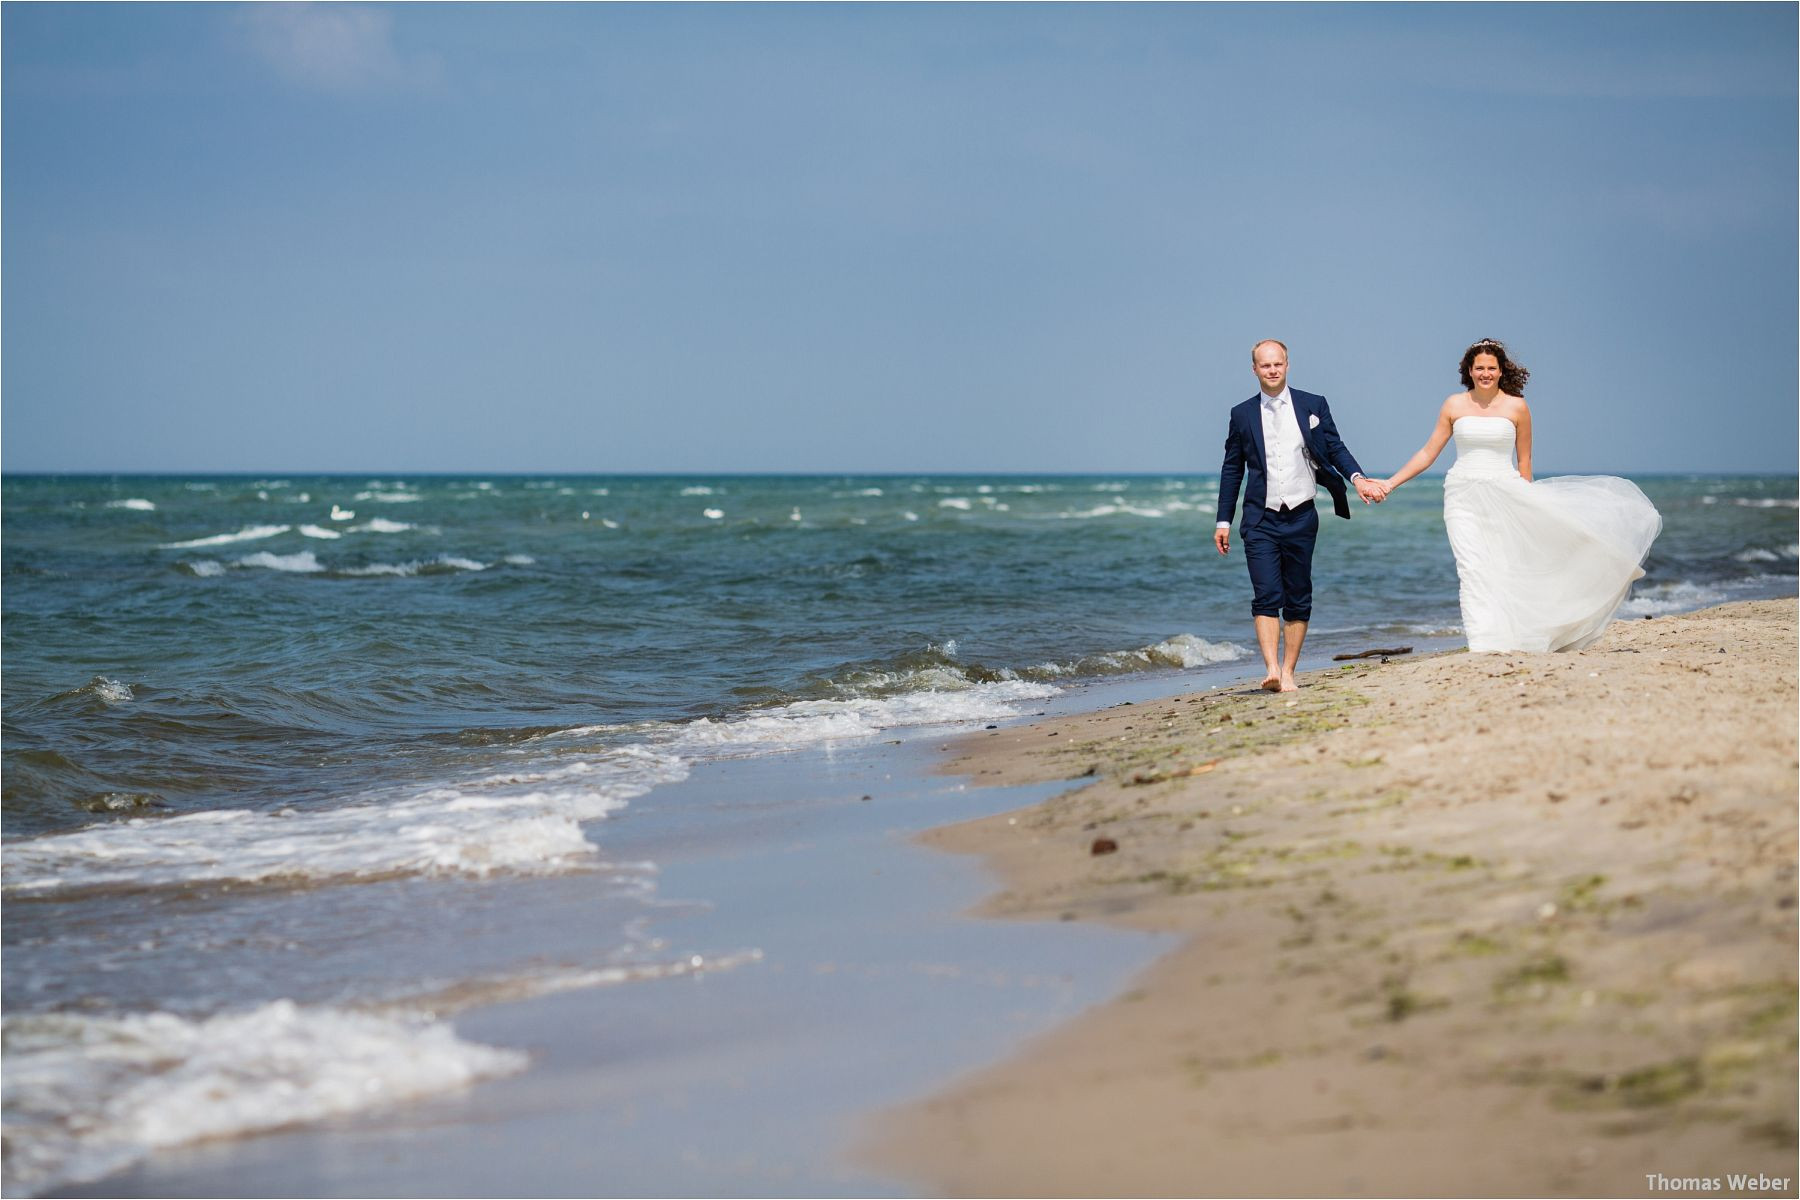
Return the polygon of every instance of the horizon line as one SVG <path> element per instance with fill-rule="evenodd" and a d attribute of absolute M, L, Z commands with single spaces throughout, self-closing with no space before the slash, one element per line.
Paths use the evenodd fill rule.
<path fill-rule="evenodd" d="M 653 478 L 799 478 L 1024 477 L 1187 477 L 1218 478 L 1219 471 L 1169 470 L 859 470 L 743 470 L 589 470 L 442 469 L 408 470 L 397 468 L 335 469 L 202 469 L 195 470 L 79 468 L 55 469 L 0 470 L 0 481 L 10 477 L 155 478 L 188 478 L 200 476 L 258 478 L 288 476 L 323 478 L 362 478 L 387 475 L 426 478 L 454 478 L 484 476 L 535 478 L 559 476 Z M 1715 477 L 1800 476 L 1800 469 L 1775 470 L 1686 468 L 1642 470 L 1581 468 L 1542 473 L 1546 476 L 1607 473 L 1629 476 L 1711 476 Z M 1420 478 L 1442 478 L 1447 469 L 1422 472 Z"/>

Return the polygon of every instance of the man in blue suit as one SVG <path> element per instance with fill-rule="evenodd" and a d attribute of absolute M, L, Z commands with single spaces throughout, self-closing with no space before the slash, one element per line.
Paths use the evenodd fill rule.
<path fill-rule="evenodd" d="M 1287 387 L 1287 348 L 1282 342 L 1267 339 L 1253 347 L 1253 366 L 1261 384 L 1259 394 L 1232 408 L 1220 484 L 1215 543 L 1222 556 L 1229 551 L 1231 521 L 1243 483 L 1242 537 L 1254 594 L 1252 605 L 1257 640 L 1267 668 L 1264 691 L 1297 691 L 1295 672 L 1311 615 L 1312 599 L 1311 562 L 1320 520 L 1314 502 L 1320 483 L 1331 495 L 1336 516 L 1349 519 L 1346 477 L 1367 505 L 1386 498 L 1381 486 L 1366 478 L 1340 438 L 1325 397 Z M 1285 633 L 1285 653 L 1277 656 Z"/>

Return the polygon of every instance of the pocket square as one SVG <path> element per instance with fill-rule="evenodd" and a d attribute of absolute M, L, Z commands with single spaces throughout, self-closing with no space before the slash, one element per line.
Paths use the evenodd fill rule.
<path fill-rule="evenodd" d="M 1309 428 L 1317 428 L 1320 423 L 1320 418 L 1315 414 L 1309 416 Z"/>

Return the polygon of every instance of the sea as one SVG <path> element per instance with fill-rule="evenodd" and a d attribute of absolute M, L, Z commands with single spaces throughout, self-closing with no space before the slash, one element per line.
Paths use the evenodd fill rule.
<path fill-rule="evenodd" d="M 663 894 L 657 859 L 618 853 L 608 827 L 626 813 L 653 815 L 696 769 L 1014 722 L 1123 678 L 1175 690 L 1257 675 L 1241 549 L 1222 559 L 1211 544 L 1217 477 L 1200 475 L 1015 476 L 471 476 L 8 476 L 1 482 L 3 698 L 4 1192 L 27 1196 L 122 1169 L 157 1150 L 402 1105 L 532 1068 L 524 1053 L 459 1035 L 457 1015 L 522 996 L 761 967 L 759 945 L 689 946 L 659 918 L 668 905 L 710 899 Z M 1437 479 L 1428 476 L 1321 532 L 1307 663 L 1374 648 L 1455 646 L 1460 616 Z M 1638 476 L 1665 525 L 1620 619 L 1656 618 L 1721 602 L 1796 594 L 1796 476 Z M 529 928 L 506 915 L 521 887 L 581 886 L 582 921 Z"/>

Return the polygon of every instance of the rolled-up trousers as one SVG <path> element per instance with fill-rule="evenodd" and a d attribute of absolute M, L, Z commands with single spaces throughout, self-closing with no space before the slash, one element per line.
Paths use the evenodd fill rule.
<path fill-rule="evenodd" d="M 1253 615 L 1278 617 L 1287 622 L 1310 621 L 1312 602 L 1311 564 L 1320 520 L 1314 503 L 1310 501 L 1294 509 L 1266 510 L 1260 522 L 1240 531 L 1253 588 Z"/>

